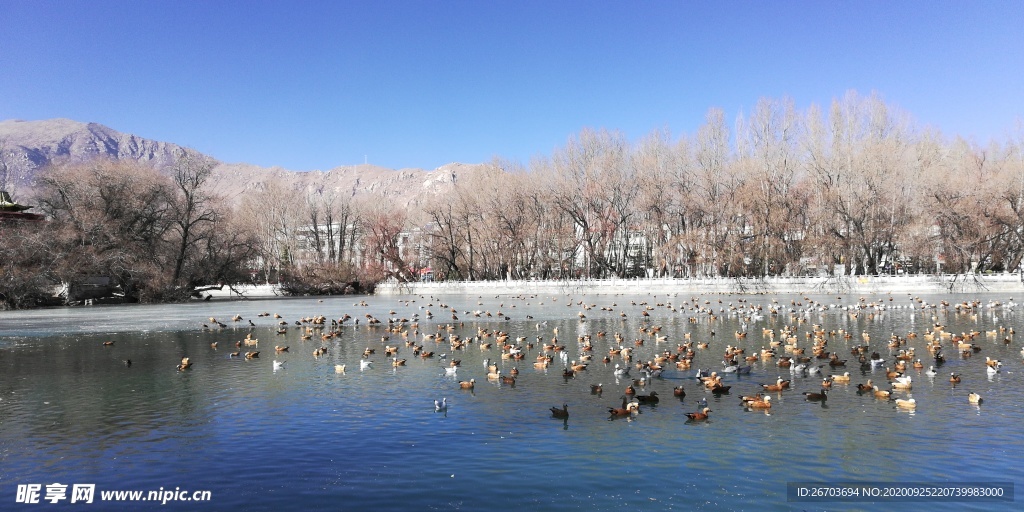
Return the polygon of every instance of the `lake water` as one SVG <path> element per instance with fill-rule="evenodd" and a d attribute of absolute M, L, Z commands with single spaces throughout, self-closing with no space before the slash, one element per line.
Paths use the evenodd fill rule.
<path fill-rule="evenodd" d="M 1024 414 L 1021 344 L 1008 329 L 1021 329 L 1024 307 L 1008 308 L 1009 297 L 992 295 L 908 296 L 873 297 L 799 296 L 543 296 L 353 297 L 192 303 L 183 305 L 95 307 L 0 313 L 0 509 L 69 508 L 73 484 L 95 484 L 94 510 L 487 510 L 871 510 L 883 507 L 917 510 L 1016 510 L 1013 501 L 787 502 L 787 482 L 847 482 L 1011 485 L 1024 482 L 1020 460 Z M 703 390 L 694 377 L 697 367 L 719 370 L 726 345 L 740 346 L 752 355 L 769 343 L 762 330 L 796 326 L 801 347 L 814 323 L 831 332 L 828 348 L 849 361 L 846 368 L 824 368 L 825 373 L 851 372 L 851 384 L 834 384 L 825 404 L 804 401 L 803 391 L 819 391 L 821 377 L 794 375 L 771 360 L 756 360 L 750 376 L 724 375 L 731 393 L 717 396 Z M 949 340 L 942 341 L 947 360 L 934 378 L 910 368 L 914 388 L 894 395 L 917 400 L 916 411 L 897 410 L 893 402 L 858 394 L 856 385 L 869 379 L 888 387 L 884 368 L 862 371 L 849 350 L 869 334 L 871 349 L 895 362 L 887 343 L 891 335 L 923 334 L 936 323 L 953 333 L 977 331 L 978 352 L 964 359 Z M 564 378 L 558 354 L 547 371 L 534 369 L 539 344 L 521 361 L 501 359 L 499 349 L 481 349 L 477 341 L 458 351 L 425 338 L 407 324 L 408 338 L 437 354 L 427 359 L 416 356 L 400 334 L 387 332 L 387 318 L 415 318 L 420 333 L 449 332 L 470 338 L 483 329 L 550 343 L 555 331 L 571 360 L 580 358 L 579 336 L 592 335 L 594 361 L 574 378 Z M 672 366 L 637 393 L 656 391 L 662 400 L 633 418 L 609 420 L 608 407 L 619 407 L 627 381 L 600 360 L 616 344 L 612 334 L 620 332 L 640 362 L 690 339 L 710 346 L 697 350 L 692 370 L 678 371 Z M 210 491 L 207 502 L 127 503 L 101 500 L 101 491 Z M 334 319 L 351 315 L 335 338 L 303 340 L 295 321 L 318 314 Z M 771 413 L 744 410 L 739 399 L 780 377 L 792 380 L 792 390 L 774 394 Z M 486 357 L 507 373 L 515 366 L 521 371 L 514 386 L 487 380 Z M 259 339 L 259 359 L 229 358 L 237 342 L 248 336 Z M 385 335 L 408 363 L 395 369 L 383 354 Z M 39 506 L 16 503 L 29 484 L 41 484 Z M 48 484 L 67 484 L 66 498 L 53 505 L 45 500 Z M 708 422 L 686 422 L 703 398 L 712 412 Z M 928 367 L 931 363 L 923 336 L 908 341 Z M 980 301 L 970 313 L 928 304 Z M 985 356 L 1004 361 L 1001 372 L 991 375 L 986 371 Z M 376 348 L 371 369 L 359 369 L 365 348 Z M 569 419 L 554 419 L 548 408 L 568 404 Z M 462 360 L 456 376 L 444 374 L 451 359 Z M 658 325 L 665 342 L 639 330 Z M 971 391 L 984 396 L 980 407 L 967 403 Z M 459 389 L 458 381 L 476 379 L 473 391 Z M 434 399 L 448 402 L 447 412 L 435 412 Z M 177 371 L 181 357 L 190 357 L 192 368 Z M 951 371 L 963 375 L 959 386 L 948 383 Z M 681 384 L 688 395 L 678 400 L 671 390 Z M 276 334 L 281 320 L 288 322 L 286 335 Z M 289 352 L 275 354 L 274 345 L 289 345 Z M 367 314 L 385 322 L 367 326 Z M 323 344 L 326 356 L 312 355 Z M 601 382 L 603 394 L 590 393 Z"/>

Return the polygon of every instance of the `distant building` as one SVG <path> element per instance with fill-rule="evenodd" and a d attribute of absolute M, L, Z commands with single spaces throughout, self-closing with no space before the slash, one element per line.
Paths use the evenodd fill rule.
<path fill-rule="evenodd" d="M 292 259 L 293 263 L 300 265 L 327 259 L 328 254 L 335 253 L 337 261 L 343 261 L 358 266 L 365 266 L 373 256 L 366 244 L 364 231 L 356 225 L 350 223 L 345 225 L 338 224 L 300 227 L 294 232 L 297 243 Z M 395 242 L 401 259 L 408 261 L 413 267 L 420 268 L 428 265 L 425 238 L 430 228 L 429 225 L 426 229 L 416 228 L 401 231 L 396 237 Z"/>
<path fill-rule="evenodd" d="M 10 195 L 7 191 L 0 191 L 0 222 L 29 221 L 34 222 L 44 220 L 44 216 L 39 214 L 25 212 L 34 206 L 21 205 L 13 201 Z"/>

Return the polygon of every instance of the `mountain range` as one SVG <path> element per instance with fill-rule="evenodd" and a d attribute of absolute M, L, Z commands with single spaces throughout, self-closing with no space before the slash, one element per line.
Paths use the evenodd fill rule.
<path fill-rule="evenodd" d="M 122 160 L 134 160 L 166 171 L 183 151 L 201 154 L 173 143 L 152 140 L 121 132 L 96 123 L 87 123 L 66 119 L 52 119 L 35 121 L 10 120 L 0 121 L 0 173 L 7 171 L 6 188 L 16 193 L 33 187 L 37 174 L 51 164 L 63 162 L 81 162 L 100 157 Z M 383 197 L 396 206 L 413 207 L 430 197 L 447 192 L 458 178 L 486 169 L 486 164 L 451 163 L 432 170 L 410 168 L 395 170 L 367 164 L 336 167 L 326 171 L 292 171 L 278 167 L 264 167 L 242 163 L 225 163 L 202 154 L 215 163 L 211 182 L 219 193 L 230 199 L 236 199 L 249 190 L 261 188 L 267 182 L 276 181 L 284 187 L 300 190 L 316 186 L 333 189 L 343 196 L 373 195 Z"/>

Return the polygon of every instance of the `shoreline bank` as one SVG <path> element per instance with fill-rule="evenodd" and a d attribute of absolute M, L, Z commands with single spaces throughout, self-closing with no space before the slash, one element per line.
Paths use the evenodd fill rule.
<path fill-rule="evenodd" d="M 220 290 L 214 289 L 203 292 L 211 296 L 211 300 L 239 300 L 263 298 L 269 298 L 286 297 L 281 291 L 279 286 L 275 284 L 263 284 L 259 285 L 236 285 L 232 287 L 226 285 Z"/>
<path fill-rule="evenodd" d="M 712 293 L 735 294 L 761 294 L 784 293 L 812 294 L 825 293 L 880 294 L 963 293 L 1013 293 L 1024 294 L 1024 283 L 1020 274 L 947 274 L 941 275 L 867 276 L 738 278 L 698 278 L 588 279 L 549 281 L 531 280 L 425 282 L 406 283 L 384 282 L 376 286 L 375 295 L 386 296 L 438 294 L 492 294 L 499 293 L 588 294 L 600 295 L 650 293 L 657 294 L 676 293 L 699 294 Z"/>

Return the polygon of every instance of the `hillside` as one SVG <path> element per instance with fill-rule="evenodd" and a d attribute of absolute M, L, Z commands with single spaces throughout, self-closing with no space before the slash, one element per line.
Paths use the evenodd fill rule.
<path fill-rule="evenodd" d="M 100 157 L 137 161 L 163 169 L 167 169 L 182 150 L 190 151 L 174 143 L 150 140 L 94 123 L 85 123 L 63 118 L 38 121 L 0 120 L 0 174 L 6 165 L 8 190 L 25 193 L 32 188 L 37 174 L 48 165 L 57 162 L 81 162 Z M 213 181 L 217 191 L 230 198 L 238 198 L 248 190 L 261 187 L 267 181 L 276 181 L 287 188 L 304 189 L 315 185 L 335 190 L 351 197 L 370 194 L 380 195 L 400 206 L 413 206 L 421 203 L 424 199 L 447 191 L 458 177 L 471 174 L 485 168 L 484 164 L 448 164 L 433 170 L 411 169 L 393 170 L 371 165 L 340 166 L 326 171 L 292 171 L 278 167 L 267 168 L 243 163 L 216 162 Z"/>

